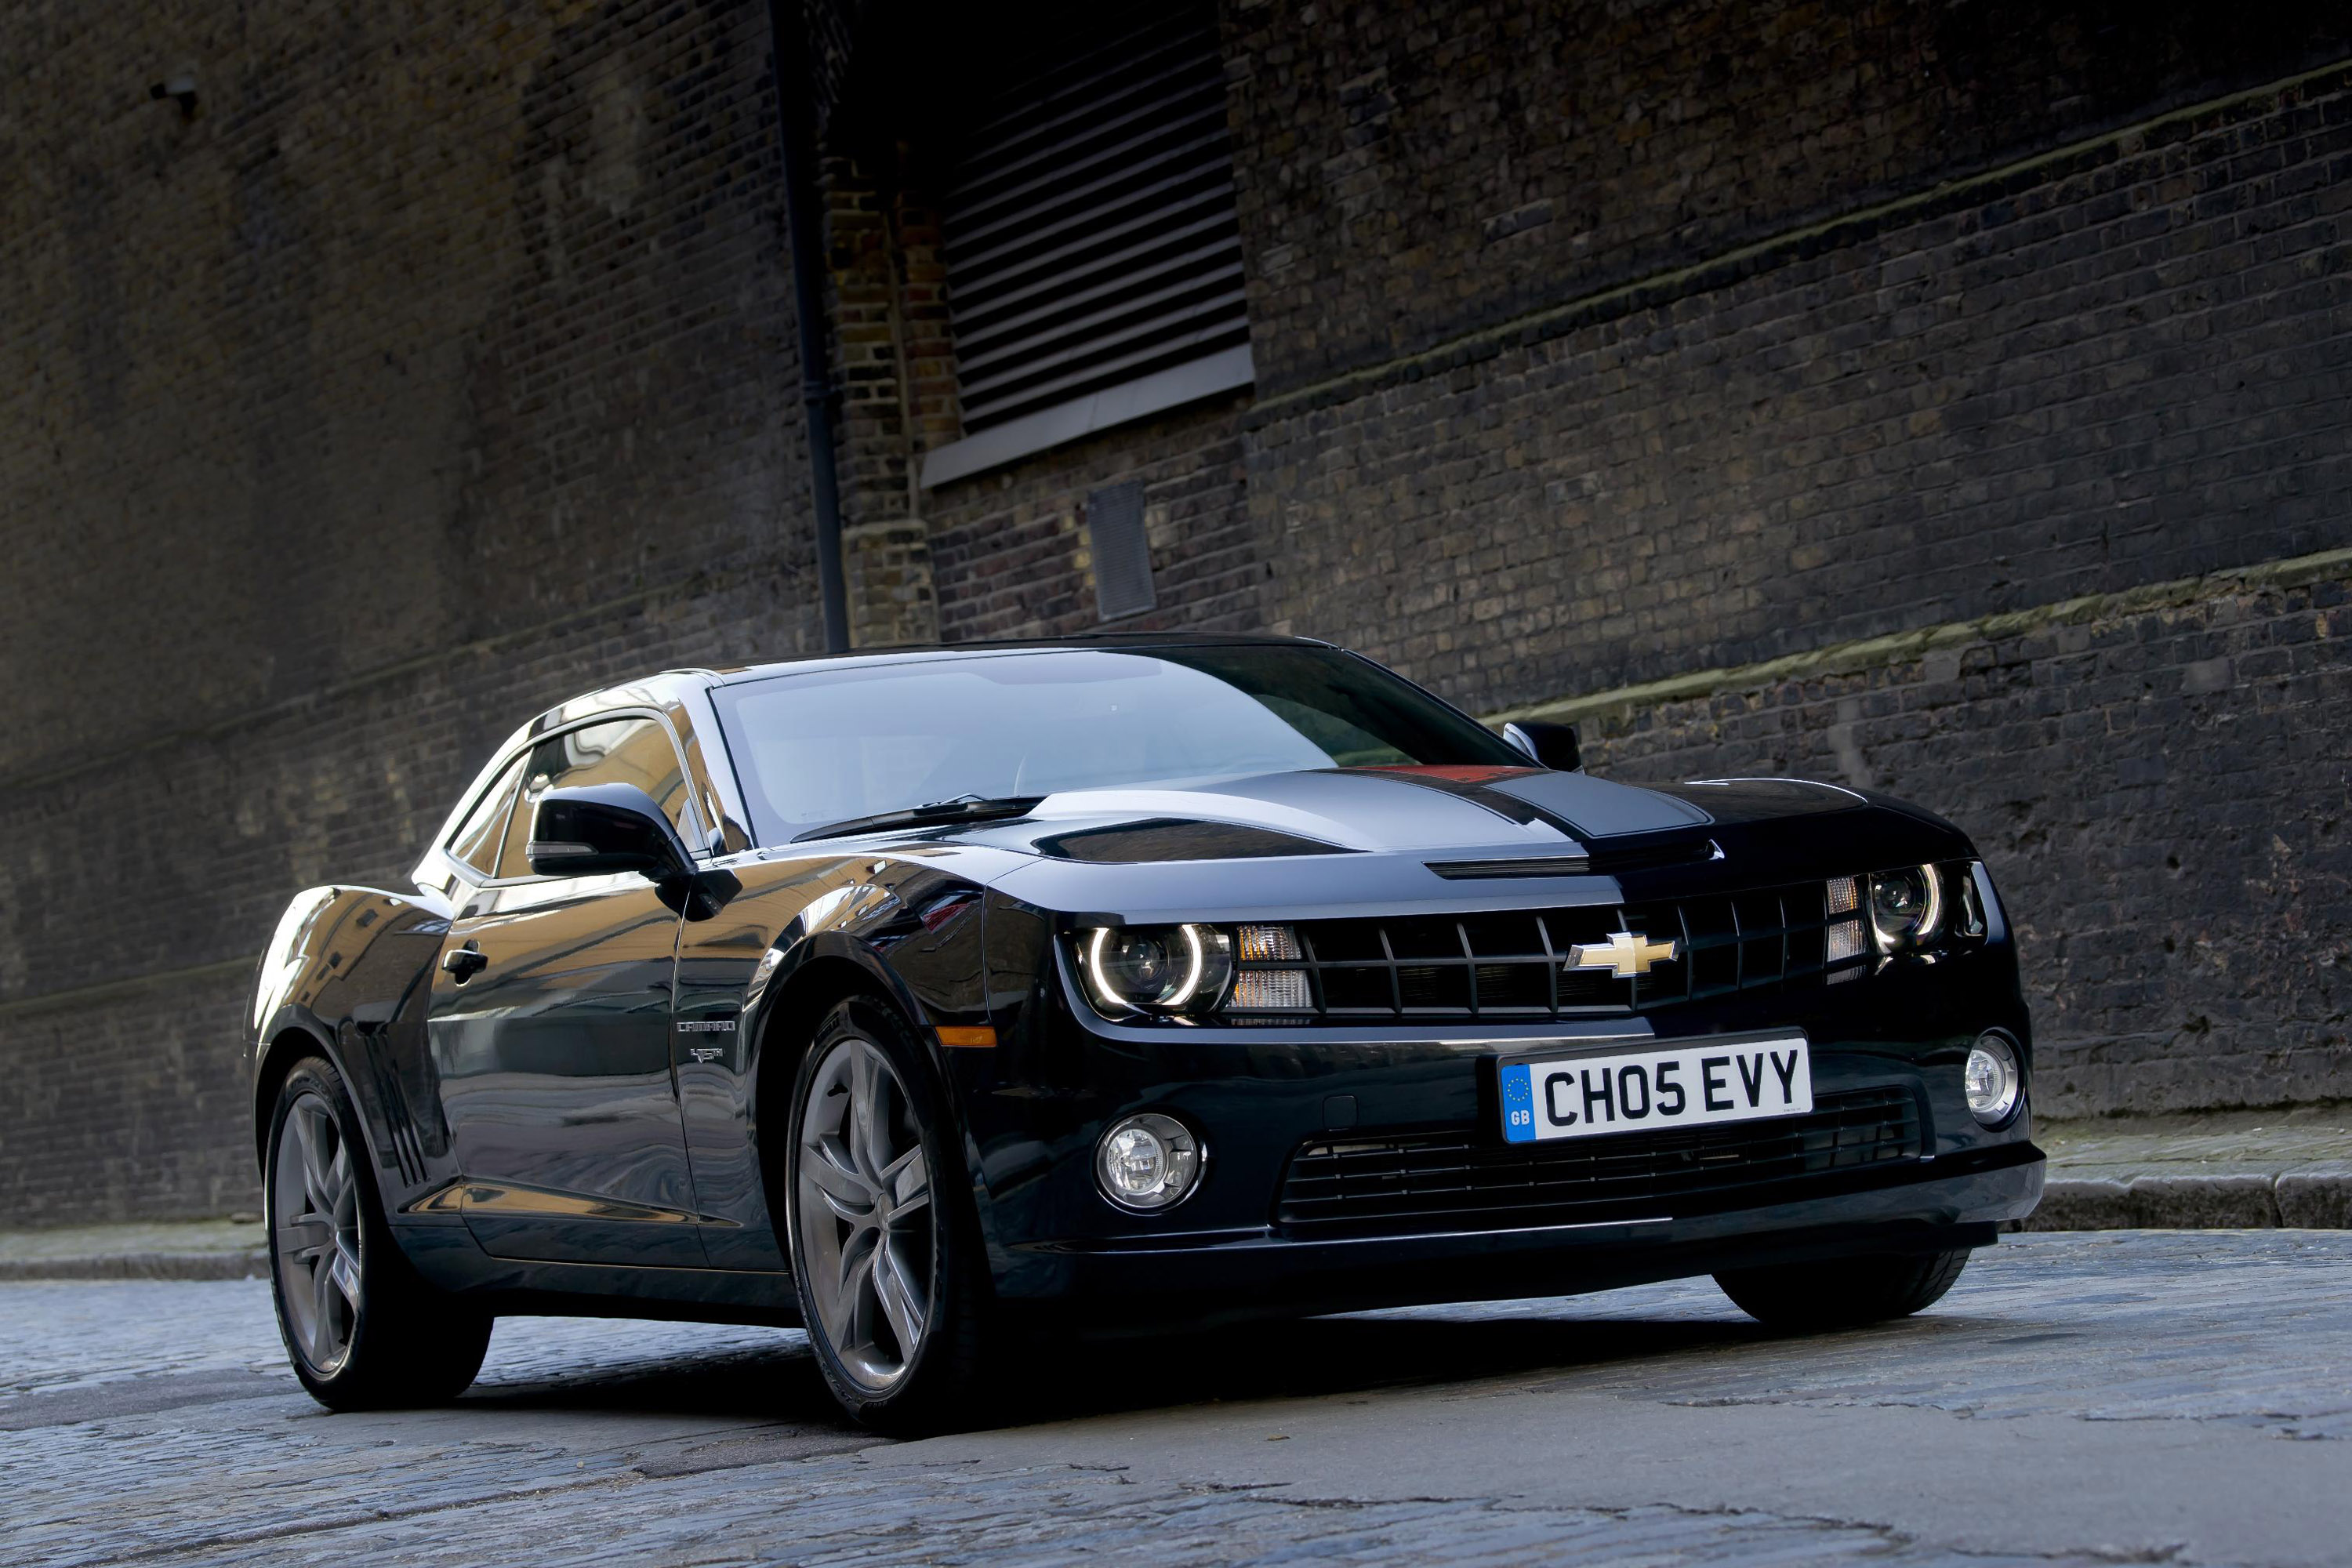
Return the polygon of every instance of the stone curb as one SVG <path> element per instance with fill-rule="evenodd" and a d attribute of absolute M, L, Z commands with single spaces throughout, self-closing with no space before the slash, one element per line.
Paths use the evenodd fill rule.
<path fill-rule="evenodd" d="M 2352 1229 L 2352 1174 L 2331 1172 L 2136 1176 L 2127 1181 L 2098 1178 L 2058 1178 L 2049 1181 L 2037 1211 L 2017 1227 L 2028 1231 L 2127 1229 L 2284 1228 Z"/>
<path fill-rule="evenodd" d="M 150 1252 L 114 1255 L 0 1260 L 0 1282 L 58 1280 L 226 1280 L 268 1278 L 268 1258 L 264 1249 L 247 1251 L 177 1253 Z"/>

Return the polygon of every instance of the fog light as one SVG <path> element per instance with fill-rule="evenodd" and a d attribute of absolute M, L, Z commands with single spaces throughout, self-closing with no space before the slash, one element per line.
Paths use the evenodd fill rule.
<path fill-rule="evenodd" d="M 2006 1121 L 2014 1111 L 2022 1092 L 2021 1072 L 2015 1049 L 2004 1037 L 1992 1033 L 1982 1034 L 1970 1049 L 1964 1069 L 1964 1088 L 1969 1107 L 1978 1121 L 1990 1127 Z"/>
<path fill-rule="evenodd" d="M 1098 1184 L 1105 1196 L 1116 1205 L 1131 1210 L 1150 1211 L 1167 1208 L 1182 1200 L 1196 1184 L 1202 1163 L 1200 1144 L 1183 1125 L 1169 1116 L 1147 1113 L 1123 1119 L 1107 1131 L 1097 1146 L 1096 1167 Z"/>

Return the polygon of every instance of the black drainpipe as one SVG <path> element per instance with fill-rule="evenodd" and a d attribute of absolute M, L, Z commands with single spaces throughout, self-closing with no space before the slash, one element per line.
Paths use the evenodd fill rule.
<path fill-rule="evenodd" d="M 803 21 L 795 0 L 770 0 L 782 155 L 795 289 L 799 350 L 815 523 L 815 544 L 825 647 L 830 654 L 849 649 L 823 279 L 824 276 L 816 196 L 816 166 L 813 131 L 808 119 L 811 93 Z"/>

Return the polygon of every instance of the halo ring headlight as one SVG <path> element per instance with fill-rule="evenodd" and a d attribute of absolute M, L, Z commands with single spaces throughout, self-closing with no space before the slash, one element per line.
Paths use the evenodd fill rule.
<path fill-rule="evenodd" d="M 1095 1000 L 1114 1014 L 1179 1012 L 1213 1005 L 1222 995 L 1233 970 L 1232 942 L 1227 932 L 1211 926 L 1188 923 L 1176 925 L 1093 928 L 1081 941 L 1081 969 Z"/>
<path fill-rule="evenodd" d="M 1934 865 L 1920 865 L 1876 874 L 1869 879 L 1869 914 L 1880 952 L 1890 953 L 1928 944 L 1940 933 L 1944 919 L 1945 902 L 1940 878 Z"/>

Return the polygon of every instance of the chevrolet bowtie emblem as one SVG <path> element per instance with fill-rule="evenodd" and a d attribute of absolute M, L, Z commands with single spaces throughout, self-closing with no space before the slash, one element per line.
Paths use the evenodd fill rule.
<path fill-rule="evenodd" d="M 1612 933 L 1605 943 L 1572 944 L 1567 966 L 1576 969 L 1610 969 L 1618 978 L 1630 978 L 1648 973 L 1654 963 L 1673 962 L 1677 955 L 1677 944 L 1671 940 L 1655 943 L 1636 933 L 1621 931 Z"/>

